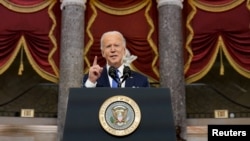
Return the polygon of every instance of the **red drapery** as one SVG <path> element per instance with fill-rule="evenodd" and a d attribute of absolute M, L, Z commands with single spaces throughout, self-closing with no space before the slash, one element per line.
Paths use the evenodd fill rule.
<path fill-rule="evenodd" d="M 185 22 L 186 29 L 185 34 L 186 38 L 185 45 L 185 77 L 188 83 L 194 82 L 205 76 L 212 66 L 215 60 L 216 56 L 224 54 L 235 70 L 245 77 L 250 78 L 250 30 L 249 26 L 250 22 L 250 2 L 242 0 L 222 0 L 218 1 L 210 0 L 186 0 L 184 7 L 184 11 L 187 15 Z M 0 0 L 0 15 L 1 19 L 0 26 L 0 74 L 4 73 L 12 63 L 16 57 L 18 53 L 25 53 L 30 63 L 36 72 L 44 78 L 53 82 L 57 82 L 59 75 L 59 53 L 60 31 L 60 15 L 59 2 L 55 0 L 35 0 L 31 1 L 23 0 Z M 123 33 L 127 41 L 127 47 L 131 54 L 138 56 L 137 60 L 133 61 L 132 68 L 143 73 L 150 78 L 151 82 L 159 82 L 158 39 L 158 29 L 157 25 L 158 19 L 157 6 L 156 1 L 146 0 L 128 0 L 124 1 L 106 0 L 88 0 L 86 5 L 85 16 L 85 44 L 84 49 L 85 57 L 84 59 L 86 71 L 91 64 L 95 55 L 100 56 L 98 61 L 100 65 L 105 65 L 105 60 L 101 57 L 99 40 L 103 32 L 110 30 L 118 30 Z M 223 60 L 221 60 L 221 74 L 223 74 Z M 20 74 L 22 71 L 22 64 L 20 64 Z"/>
<path fill-rule="evenodd" d="M 103 66 L 105 65 L 105 61 L 101 54 L 100 47 L 100 38 L 103 33 L 110 30 L 117 30 L 121 32 L 125 36 L 127 43 L 127 47 L 131 54 L 138 56 L 138 58 L 132 63 L 131 68 L 144 74 L 149 78 L 151 82 L 159 82 L 158 59 L 158 43 L 157 38 L 158 34 L 157 21 L 157 7 L 155 1 L 147 0 L 128 0 L 124 1 L 106 0 L 89 0 L 86 7 L 86 16 L 85 14 L 86 21 L 85 25 L 86 27 L 85 44 L 84 52 L 86 56 L 84 61 L 85 63 L 86 72 L 92 63 L 94 56 L 97 55 L 98 57 L 98 63 Z"/>
<path fill-rule="evenodd" d="M 16 57 L 19 52 L 22 56 L 24 52 L 27 56 L 30 63 L 34 69 L 38 74 L 44 78 L 53 82 L 57 82 L 58 80 L 59 52 L 59 48 L 58 46 L 60 39 L 60 33 L 58 29 L 60 29 L 60 22 L 58 23 L 60 20 L 60 16 L 54 16 L 60 12 L 59 6 L 55 0 L 35 0 L 31 1 L 23 0 L 0 0 L 0 15 L 1 19 L 0 26 L 0 74 L 4 73 L 9 67 Z M 21 74 L 24 68 L 21 57 L 21 60 L 19 74 Z"/>
<path fill-rule="evenodd" d="M 239 0 L 222 0 L 218 1 L 208 0 L 187 0 L 187 8 L 186 10 L 188 14 L 186 21 L 187 32 L 186 37 L 186 41 L 185 48 L 187 52 L 187 58 L 185 66 L 185 76 L 188 83 L 196 81 L 202 78 L 210 70 L 212 66 L 215 61 L 217 55 L 221 55 L 224 54 L 229 62 L 235 70 L 245 77 L 250 78 L 250 27 L 249 29 L 250 21 L 250 6 L 249 1 Z M 223 59 L 221 59 L 221 69 L 220 73 L 222 76 L 224 72 L 223 63 Z"/>

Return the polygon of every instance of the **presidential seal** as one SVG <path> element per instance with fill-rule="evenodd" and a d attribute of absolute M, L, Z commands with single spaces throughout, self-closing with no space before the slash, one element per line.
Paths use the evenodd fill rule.
<path fill-rule="evenodd" d="M 101 106 L 99 112 L 99 120 L 101 125 L 105 131 L 113 135 L 118 136 L 123 136 L 128 135 L 135 131 L 137 128 L 140 122 L 141 118 L 141 114 L 140 109 L 136 102 L 132 99 L 126 96 L 120 95 L 116 95 L 118 96 L 113 96 L 107 99 Z"/>

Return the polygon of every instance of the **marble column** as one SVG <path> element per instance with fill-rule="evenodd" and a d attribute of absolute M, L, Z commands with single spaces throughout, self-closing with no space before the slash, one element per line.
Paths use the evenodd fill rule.
<path fill-rule="evenodd" d="M 62 141 L 63 136 L 64 124 L 66 115 L 67 105 L 68 100 L 69 88 L 74 87 L 81 87 L 81 83 L 83 75 L 83 64 L 84 30 L 84 22 L 85 0 L 62 0 L 61 6 L 62 14 L 61 29 L 60 62 L 60 72 L 59 85 L 58 108 L 58 130 L 57 141 Z"/>
<path fill-rule="evenodd" d="M 182 14 L 182 0 L 158 0 L 159 24 L 159 44 L 160 66 L 160 87 L 166 87 L 170 88 L 171 95 L 174 120 L 176 127 L 181 130 L 180 137 L 185 140 L 186 136 L 186 114 L 185 91 L 184 69 L 183 54 L 183 49 Z M 181 139 L 176 138 L 180 141 Z"/>

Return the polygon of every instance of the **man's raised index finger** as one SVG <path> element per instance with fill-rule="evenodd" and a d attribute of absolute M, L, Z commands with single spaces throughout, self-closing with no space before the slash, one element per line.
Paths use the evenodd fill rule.
<path fill-rule="evenodd" d="M 95 56 L 93 63 L 93 65 L 97 65 L 97 56 Z"/>

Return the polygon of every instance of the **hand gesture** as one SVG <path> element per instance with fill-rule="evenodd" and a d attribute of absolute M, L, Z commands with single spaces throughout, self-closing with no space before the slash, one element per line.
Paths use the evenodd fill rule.
<path fill-rule="evenodd" d="M 90 67 L 89 72 L 89 74 L 88 79 L 93 83 L 95 83 L 100 76 L 103 70 L 103 68 L 98 65 L 97 62 L 97 56 L 95 56 L 93 63 L 94 64 Z"/>

